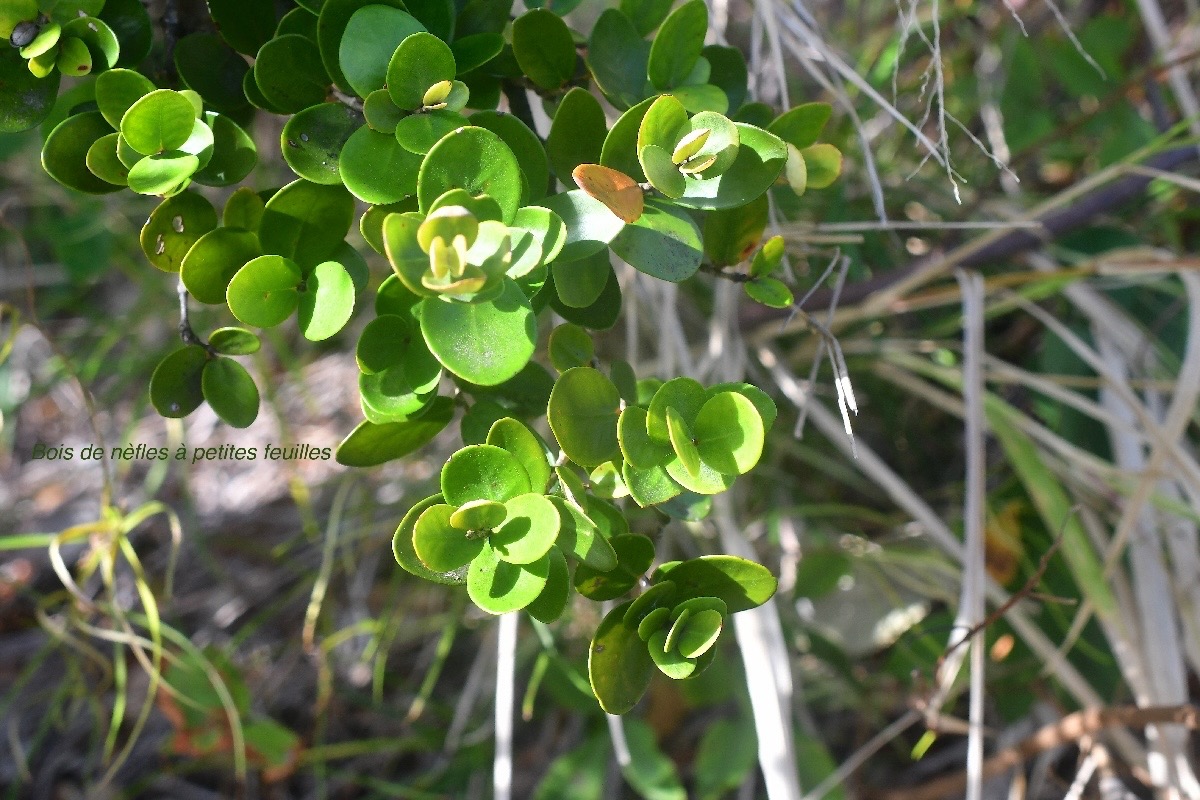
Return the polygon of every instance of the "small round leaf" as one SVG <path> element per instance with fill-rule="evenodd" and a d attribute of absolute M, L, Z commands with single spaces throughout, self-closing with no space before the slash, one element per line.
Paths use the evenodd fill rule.
<path fill-rule="evenodd" d="M 150 379 L 149 390 L 151 402 L 160 415 L 171 418 L 182 418 L 194 411 L 203 401 L 202 374 L 209 358 L 204 348 L 198 345 L 188 345 L 170 354 L 159 363 Z"/>
<path fill-rule="evenodd" d="M 275 255 L 264 255 L 251 259 L 236 273 L 228 284 L 227 299 L 230 310 L 242 323 L 265 328 L 280 324 L 295 311 L 300 301 L 297 287 L 303 279 L 298 266 L 289 259 Z"/>
<path fill-rule="evenodd" d="M 348 272 L 339 262 L 328 261 L 317 265 L 306 278 L 304 291 L 298 296 L 298 322 L 305 337 L 311 341 L 321 341 L 334 335 L 344 327 L 353 313 L 355 294 L 354 284 Z"/>
<path fill-rule="evenodd" d="M 428 507 L 416 521 L 412 540 L 415 553 L 425 566 L 435 572 L 452 572 L 470 563 L 481 552 L 485 539 L 468 537 L 465 531 L 452 524 L 451 519 L 456 512 L 452 505 L 439 504 Z"/>
<path fill-rule="evenodd" d="M 527 493 L 507 500 L 504 504 L 507 514 L 502 524 L 488 538 L 499 559 L 516 564 L 528 564 L 542 558 L 552 547 L 559 532 L 560 523 L 558 513 L 553 504 L 541 494 Z"/>
<path fill-rule="evenodd" d="M 514 564 L 500 560 L 497 551 L 485 543 L 479 555 L 472 561 L 468 571 L 467 586 L 469 595 L 475 604 L 485 611 L 494 614 L 503 614 L 521 609 L 533 602 L 545 588 L 549 573 L 549 556 L 544 556 L 531 564 Z"/>
<path fill-rule="evenodd" d="M 475 500 L 490 500 L 496 502 L 504 502 L 520 495 L 529 493 L 531 488 L 527 474 L 515 456 L 497 447 L 486 445 L 469 445 L 453 454 L 442 468 L 440 480 L 443 495 L 451 505 L 460 506 Z"/>
<path fill-rule="evenodd" d="M 202 372 L 202 388 L 204 397 L 218 417 L 233 427 L 244 428 L 253 423 L 259 411 L 259 392 L 252 378 L 242 365 L 229 358 L 219 357 L 208 361 Z"/>
<path fill-rule="evenodd" d="M 579 465 L 590 468 L 618 457 L 617 421 L 620 410 L 621 398 L 615 386 L 604 374 L 590 367 L 576 367 L 565 372 L 559 377 L 551 394 L 547 410 L 547 417 L 554 435 L 569 458 Z"/>

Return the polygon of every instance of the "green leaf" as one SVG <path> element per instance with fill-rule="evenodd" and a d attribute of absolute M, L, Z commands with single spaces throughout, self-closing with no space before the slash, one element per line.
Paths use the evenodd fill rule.
<path fill-rule="evenodd" d="M 661 465 L 669 458 L 670 450 L 666 444 L 649 437 L 647 424 L 648 414 L 646 409 L 628 404 L 621 413 L 618 422 L 618 437 L 622 455 L 628 464 L 640 470 L 648 470 Z"/>
<path fill-rule="evenodd" d="M 262 46 L 257 54 L 253 69 L 254 81 L 267 101 L 281 113 L 295 113 L 314 105 L 324 102 L 331 80 L 322 63 L 317 45 L 306 37 L 298 34 L 287 34 L 273 38 Z"/>
<path fill-rule="evenodd" d="M 471 563 L 468 573 L 467 584 L 469 595 L 475 604 L 485 611 L 498 615 L 521 609 L 533 602 L 545 588 L 549 573 L 549 555 L 544 555 L 541 559 L 529 564 L 513 564 L 500 560 L 496 550 L 486 543 L 481 552 Z"/>
<path fill-rule="evenodd" d="M 607 129 L 605 114 L 599 102 L 590 92 L 580 87 L 574 87 L 563 97 L 554 116 L 546 143 L 546 150 L 555 174 L 560 182 L 569 188 L 576 186 L 570 174 L 580 164 L 601 163 L 601 155 Z"/>
<path fill-rule="evenodd" d="M 424 447 L 448 424 L 454 413 L 454 402 L 448 398 L 438 397 L 420 417 L 402 422 L 379 424 L 363 422 L 343 440 L 336 451 L 336 460 L 345 466 L 360 467 L 375 466 L 407 455 Z"/>
<path fill-rule="evenodd" d="M 744 474 L 754 467 L 761 456 L 765 433 L 763 422 L 754 404 L 741 394 L 727 390 L 707 400 L 697 416 L 694 425 L 697 450 L 701 459 L 718 471 L 724 474 Z"/>
<path fill-rule="evenodd" d="M 504 504 L 486 500 L 478 500 L 466 503 L 451 514 L 449 521 L 452 526 L 462 531 L 489 531 L 503 523 L 507 515 L 507 510 Z"/>
<path fill-rule="evenodd" d="M 554 435 L 569 458 L 579 465 L 590 468 L 618 457 L 617 422 L 621 400 L 617 389 L 604 374 L 590 367 L 578 367 L 565 371 L 557 380 L 547 408 L 547 417 Z"/>
<path fill-rule="evenodd" d="M 486 443 L 504 449 L 515 457 L 521 464 L 529 478 L 532 491 L 540 493 L 544 492 L 552 475 L 548 448 L 538 435 L 526 424 L 508 416 L 496 420 L 491 426 L 486 437 Z"/>
<path fill-rule="evenodd" d="M 615 607 L 604 617 L 593 636 L 589 650 L 588 670 L 591 686 L 602 709 L 610 714 L 624 714 L 633 709 L 649 687 L 654 667 L 645 644 L 622 621 L 631 603 L 627 602 Z"/>
<path fill-rule="evenodd" d="M 706 495 L 717 494 L 726 490 L 732 486 L 735 476 L 721 474 L 704 462 L 700 462 L 698 471 L 693 471 L 687 468 L 681 459 L 676 457 L 669 460 L 665 466 L 668 475 L 686 489 L 696 493 Z"/>
<path fill-rule="evenodd" d="M 619 316 L 621 307 L 621 290 L 614 271 L 610 265 L 607 273 L 608 277 L 600 294 L 593 303 L 585 307 L 575 307 L 567 305 L 561 301 L 557 293 L 557 284 L 550 280 L 546 281 L 553 291 L 549 298 L 550 304 L 554 311 L 568 321 L 593 330 L 607 330 L 614 326 Z M 568 274 L 574 274 L 574 269 L 567 269 Z"/>
<path fill-rule="evenodd" d="M 317 265 L 307 277 L 305 289 L 298 296 L 298 321 L 304 336 L 311 341 L 321 341 L 334 335 L 345 326 L 353 312 L 355 291 L 351 276 L 339 262 L 328 261 Z"/>
<path fill-rule="evenodd" d="M 677 603 L 691 598 L 712 597 L 717 598 L 725 603 L 729 613 L 735 613 L 760 606 L 772 597 L 777 587 L 777 581 L 765 567 L 745 559 L 727 555 L 712 555 L 676 563 L 668 569 L 666 565 L 655 572 L 651 581 L 672 580 L 678 589 Z"/>
<path fill-rule="evenodd" d="M 677 87 L 671 91 L 687 110 L 692 113 L 711 112 L 724 115 L 729 109 L 729 102 L 727 97 L 721 89 L 710 84 L 696 84 Z"/>
<path fill-rule="evenodd" d="M 531 491 L 528 475 L 515 456 L 496 446 L 483 444 L 467 446 L 453 454 L 442 468 L 440 480 L 443 495 L 451 505 L 459 506 L 474 500 L 490 500 L 496 502 L 503 502 Z"/>
<path fill-rule="evenodd" d="M 528 301 L 517 285 L 508 279 L 504 279 L 501 293 L 493 299 L 483 302 L 467 303 L 430 298 L 422 302 L 420 316 L 422 333 L 430 349 L 442 364 L 453 373 L 471 382 L 487 386 L 499 384 L 516 375 L 528 362 L 534 351 L 536 342 L 536 320 Z"/>
<path fill-rule="evenodd" d="M 607 781 L 606 773 L 611 755 L 611 748 L 607 732 L 598 732 L 588 737 L 583 743 L 552 761 L 533 796 L 533 800 L 560 800 L 568 797 L 574 800 L 603 800 Z"/>
<path fill-rule="evenodd" d="M 408 36 L 396 47 L 387 68 L 387 90 L 392 100 L 399 108 L 411 111 L 417 110 L 424 105 L 423 98 L 429 88 L 443 81 L 453 80 L 456 73 L 454 54 L 443 40 L 427 32 L 419 31 Z"/>
<path fill-rule="evenodd" d="M 256 233 L 260 225 L 266 202 L 251 187 L 241 187 L 233 192 L 226 201 L 222 214 L 222 223 L 225 227 L 238 228 Z"/>
<path fill-rule="evenodd" d="M 559 514 L 560 526 L 557 542 L 558 547 L 590 567 L 600 572 L 610 571 L 618 565 L 617 556 L 609 542 L 599 531 L 595 522 L 574 503 L 557 495 L 552 495 L 548 498 L 554 505 Z"/>
<path fill-rule="evenodd" d="M 242 88 L 245 77 L 250 68 L 242 56 L 226 45 L 218 35 L 209 33 L 193 33 L 182 38 L 175 44 L 174 59 L 177 72 L 187 87 L 199 93 L 209 107 L 222 113 L 238 113 L 247 107 L 248 103 Z"/>
<path fill-rule="evenodd" d="M 782 263 L 785 252 L 785 242 L 782 236 L 777 235 L 768 240 L 759 251 L 755 254 L 750 266 L 750 277 L 759 278 L 768 276 L 775 272 Z"/>
<path fill-rule="evenodd" d="M 488 194 L 500 204 L 504 222 L 511 221 L 521 204 L 522 189 L 521 172 L 518 162 L 512 151 L 496 133 L 479 127 L 470 126 L 461 128 L 439 141 L 427 154 L 420 168 L 417 192 L 421 210 L 427 213 L 433 201 L 451 189 L 461 188 L 473 195 Z"/>
<path fill-rule="evenodd" d="M 415 17 L 402 10 L 385 5 L 366 5 L 354 11 L 345 25 L 338 52 L 338 64 L 349 86 L 361 97 L 366 97 L 370 92 L 385 87 L 389 63 L 395 50 L 408 36 L 426 29 Z"/>
<path fill-rule="evenodd" d="M 356 11 L 369 4 L 371 0 L 325 0 L 320 7 L 317 28 L 317 39 L 322 62 L 333 81 L 342 91 L 349 92 L 355 91 L 343 73 L 339 63 L 340 47 L 347 25 Z M 405 4 L 400 0 L 381 0 L 375 5 L 388 6 L 405 12 Z M 387 58 L 393 53 L 399 40 L 386 50 Z M 419 31 L 422 27 L 415 27 L 409 33 Z"/>
<path fill-rule="evenodd" d="M 320 103 L 301 111 L 290 118 L 282 129 L 280 149 L 285 161 L 298 176 L 314 183 L 334 185 L 342 182 L 339 167 L 339 158 L 346 143 L 353 133 L 362 127 L 362 119 L 355 111 L 340 103 Z"/>
<path fill-rule="evenodd" d="M 181 263 L 180 276 L 189 293 L 200 302 L 208 304 L 222 304 L 226 302 L 228 288 L 233 277 L 250 261 L 262 253 L 257 236 L 251 232 L 233 228 L 216 228 L 201 236 L 187 252 Z"/>
<path fill-rule="evenodd" d="M 684 377 L 679 377 L 666 382 L 655 392 L 648 408 L 646 420 L 648 437 L 652 440 L 665 445 L 671 441 L 666 414 L 668 408 L 674 408 L 682 421 L 689 424 L 693 423 L 707 399 L 704 387 L 694 380 Z"/>
<path fill-rule="evenodd" d="M 452 505 L 438 504 L 429 507 L 422 512 L 415 525 L 412 539 L 413 549 L 420 561 L 431 571 L 444 573 L 453 572 L 467 565 L 480 553 L 484 545 L 484 537 L 469 537 L 465 530 L 452 524 L 451 519 L 456 512 Z"/>
<path fill-rule="evenodd" d="M 16 48 L 0 46 L 0 134 L 15 133 L 31 129 L 42 123 L 49 116 L 57 98 L 62 75 L 56 71 L 45 77 L 39 78 L 32 74 Z"/>
<path fill-rule="evenodd" d="M 512 262 L 507 271 L 509 277 L 520 278 L 527 276 L 540 266 L 555 260 L 567 242 L 567 230 L 565 224 L 558 215 L 546 208 L 527 205 L 518 211 L 509 228 L 512 251 Z"/>
<path fill-rule="evenodd" d="M 363 413 L 369 421 L 379 424 L 404 421 L 421 416 L 435 396 L 435 387 L 415 387 L 406 370 L 401 364 L 379 372 L 359 375 L 359 391 Z"/>
<path fill-rule="evenodd" d="M 686 188 L 685 178 L 673 160 L 669 151 L 655 144 L 649 144 L 641 149 L 639 155 L 642 169 L 650 183 L 662 194 L 673 199 L 682 196 Z"/>
<path fill-rule="evenodd" d="M 736 47 L 714 44 L 703 47 L 701 57 L 707 60 L 712 68 L 707 82 L 717 87 L 727 96 L 727 111 L 732 112 L 740 108 L 744 102 L 748 92 L 748 71 L 743 53 Z"/>
<path fill-rule="evenodd" d="M 696 753 L 693 770 L 697 800 L 720 800 L 743 784 L 750 772 L 756 768 L 757 758 L 757 740 L 754 727 L 750 720 L 740 719 L 736 721 L 721 719 L 711 724 L 702 736 Z M 806 782 L 802 785 L 814 785 L 820 781 Z"/>
<path fill-rule="evenodd" d="M 556 90 L 573 77 L 575 72 L 576 54 L 573 36 L 559 15 L 545 9 L 534 9 L 518 17 L 513 23 L 512 34 L 513 53 L 522 70 L 533 83 L 546 90 Z"/>
<path fill-rule="evenodd" d="M 408 343 L 413 335 L 408 321 L 403 316 L 392 314 L 384 314 L 369 322 L 360 335 L 356 348 L 356 360 L 361 371 L 367 374 L 381 372 L 401 363 Z"/>
<path fill-rule="evenodd" d="M 842 163 L 842 154 L 836 147 L 830 144 L 816 144 L 800 150 L 807 168 L 807 186 L 814 189 L 826 188 L 834 183 L 841 173 Z"/>
<path fill-rule="evenodd" d="M 783 171 L 787 158 L 787 148 L 783 141 L 768 132 L 743 123 L 735 123 L 738 131 L 739 143 L 736 160 L 723 174 L 710 178 L 688 179 L 685 193 L 675 201 L 679 205 L 692 208 L 719 209 L 746 205 L 766 192 Z"/>
<path fill-rule="evenodd" d="M 211 128 L 214 140 L 212 159 L 192 176 L 197 183 L 209 186 L 226 186 L 238 183 L 248 176 L 257 163 L 257 152 L 253 141 L 247 133 L 229 117 L 211 112 L 205 112 L 205 118 Z"/>
<path fill-rule="evenodd" d="M 551 547 L 547 555 L 549 560 L 546 586 L 534 601 L 524 609 L 534 618 L 547 624 L 556 620 L 561 616 L 569 600 L 571 584 L 570 572 L 565 558 L 558 547 Z"/>
<path fill-rule="evenodd" d="M 303 36 L 319 46 L 317 31 L 318 15 L 302 5 L 288 11 L 279 21 L 275 34 L 276 36 L 296 34 Z"/>
<path fill-rule="evenodd" d="M 493 111 L 482 111 L 470 116 L 470 124 L 489 130 L 499 136 L 512 152 L 516 159 L 527 186 L 527 191 L 522 204 L 538 202 L 545 198 L 549 184 L 550 169 L 546 151 L 539 136 L 514 115 Z M 505 221 L 512 222 L 512 217 L 506 217 Z"/>
<path fill-rule="evenodd" d="M 269 0 L 207 0 L 208 9 L 222 37 L 236 50 L 246 55 L 254 56 L 274 34 L 276 25 L 275 4 Z"/>
<path fill-rule="evenodd" d="M 303 279 L 301 269 L 290 259 L 276 255 L 263 255 L 250 260 L 236 273 L 228 284 L 227 301 L 231 312 L 243 323 L 265 328 L 276 326 L 289 317 L 299 304 L 300 298 L 297 288 Z M 185 277 L 188 265 L 185 259 Z"/>
<path fill-rule="evenodd" d="M 85 157 L 85 163 L 89 171 L 106 181 L 115 184 L 128 184 L 128 168 L 120 161 L 117 150 L 120 135 L 114 132 L 101 137 L 92 144 Z"/>
<path fill-rule="evenodd" d="M 667 407 L 665 413 L 666 421 L 672 447 L 679 459 L 687 470 L 692 476 L 698 476 L 700 468 L 700 456 L 688 425 L 673 407 Z"/>
<path fill-rule="evenodd" d="M 572 190 L 546 198 L 540 204 L 557 214 L 566 225 L 567 235 L 566 241 L 558 257 L 559 262 L 576 261 L 602 252 L 626 224 L 602 203 L 581 190 Z"/>
<path fill-rule="evenodd" d="M 700 56 L 708 29 L 708 10 L 703 0 L 690 0 L 677 8 L 666 18 L 652 43 L 647 64 L 647 73 L 651 83 L 658 89 L 665 91 L 681 85 L 685 82 Z"/>
<path fill-rule="evenodd" d="M 257 335 L 245 329 L 236 327 L 224 327 L 216 330 L 209 336 L 209 346 L 218 353 L 225 355 L 248 355 L 257 352 L 261 346 L 261 341 Z"/>
<path fill-rule="evenodd" d="M 764 305 L 774 308 L 788 308 L 794 303 L 794 297 L 789 287 L 777 279 L 769 277 L 764 277 L 742 284 L 746 294 L 752 299 Z"/>
<path fill-rule="evenodd" d="M 565 372 L 571 368 L 589 365 L 595 355 L 594 344 L 589 334 L 582 328 L 570 323 L 556 327 L 551 333 L 548 345 L 548 355 L 552 364 L 560 372 Z"/>
<path fill-rule="evenodd" d="M 650 108 L 660 98 L 650 98 L 641 102 L 624 112 L 606 135 L 599 164 L 621 171 L 638 181 L 645 181 L 645 176 L 638 157 L 638 141 L 641 125 Z"/>
<path fill-rule="evenodd" d="M 285 186 L 274 194 L 266 204 L 259 234 L 264 251 L 294 260 L 303 269 L 308 269 L 325 260 L 343 241 L 354 218 L 354 199 L 343 187 L 322 185 L 300 179 Z"/>
<path fill-rule="evenodd" d="M 672 602 L 675 594 L 674 584 L 669 581 L 664 581 L 648 588 L 633 601 L 623 619 L 623 623 L 629 628 L 637 630 L 647 616 L 657 609 L 669 610 L 673 606 Z"/>
<path fill-rule="evenodd" d="M 657 466 L 647 469 L 639 469 L 626 462 L 622 467 L 622 477 L 630 495 L 641 508 L 666 502 L 676 497 L 683 491 L 681 486 L 672 479 L 663 466 Z"/>
<path fill-rule="evenodd" d="M 140 98 L 129 107 L 121 118 L 120 131 L 125 140 L 134 150 L 145 155 L 150 155 L 178 149 L 186 142 L 192 133 L 196 117 L 193 105 L 183 94 L 162 88 Z"/>
<path fill-rule="evenodd" d="M 613 271 L 610 263 L 608 251 L 604 250 L 580 260 L 568 262 L 556 261 L 551 268 L 554 278 L 554 286 L 562 303 L 573 308 L 586 308 L 597 301 L 609 280 Z"/>
<path fill-rule="evenodd" d="M 166 196 L 174 193 L 190 182 L 190 177 L 200 165 L 197 156 L 177 151 L 144 157 L 131 168 L 127 177 L 130 189 L 140 194 Z"/>
<path fill-rule="evenodd" d="M 203 396 L 220 419 L 233 427 L 244 428 L 253 423 L 259 411 L 259 393 L 253 379 L 241 364 L 229 358 L 217 357 L 208 361 L 203 368 L 202 377 Z"/>
<path fill-rule="evenodd" d="M 577 567 L 574 580 L 575 586 L 579 593 L 595 601 L 611 600 L 622 596 L 634 587 L 649 568 L 654 558 L 654 546 L 650 539 L 639 534 L 622 534 L 610 538 L 609 543 L 617 557 L 617 567 L 607 571 L 599 571 L 586 564 L 582 564 Z"/>
<path fill-rule="evenodd" d="M 450 45 L 455 58 L 457 75 L 462 76 L 488 63 L 503 51 L 505 44 L 504 37 L 498 33 L 488 32 L 484 32 L 456 38 Z"/>
<path fill-rule="evenodd" d="M 151 213 L 141 231 L 139 239 L 143 251 L 153 266 L 168 272 L 178 272 L 186 254 L 197 240 L 217 227 L 217 214 L 211 203 L 201 195 L 186 191 L 162 201 Z"/>
<path fill-rule="evenodd" d="M 150 380 L 149 391 L 151 402 L 160 415 L 171 418 L 182 418 L 193 412 L 203 401 L 202 374 L 209 359 L 205 348 L 199 345 L 188 345 L 171 353 L 158 364 Z"/>
<path fill-rule="evenodd" d="M 432 34 L 445 41 L 449 41 L 454 38 L 456 18 L 456 8 L 454 0 L 406 0 L 406 10 L 419 20 Z"/>
<path fill-rule="evenodd" d="M 721 613 L 716 610 L 708 609 L 692 614 L 678 637 L 677 648 L 680 654 L 686 658 L 697 658 L 707 652 L 716 642 L 722 631 L 724 619 Z"/>
<path fill-rule="evenodd" d="M 529 564 L 539 560 L 551 549 L 558 535 L 560 524 L 558 512 L 548 498 L 536 493 L 528 493 L 506 500 L 504 505 L 508 513 L 503 522 L 488 538 L 499 559 L 514 564 Z"/>
<path fill-rule="evenodd" d="M 146 10 L 138 0 L 107 0 L 100 11 L 96 14 L 113 32 L 119 44 L 119 57 L 116 62 L 116 67 L 135 67 L 143 62 L 149 54 L 153 38 L 151 23 Z"/>
<path fill-rule="evenodd" d="M 55 180 L 71 189 L 92 194 L 101 194 L 120 190 L 123 186 L 106 182 L 95 175 L 87 168 L 86 161 L 87 154 L 94 142 L 113 131 L 100 113 L 93 111 L 70 116 L 56 126 L 44 143 L 41 156 L 43 169 Z"/>
<path fill-rule="evenodd" d="M 462 585 L 466 578 L 466 568 L 443 573 L 434 572 L 424 565 L 417 555 L 414 545 L 414 535 L 416 523 L 427 509 L 441 503 L 443 498 L 439 495 L 434 495 L 419 502 L 410 509 L 397 528 L 392 541 L 393 552 L 397 562 L 403 569 L 416 576 L 442 585 Z M 395 423 L 402 426 L 407 423 Z"/>
<path fill-rule="evenodd" d="M 393 134 L 397 142 L 406 150 L 415 155 L 426 155 L 445 135 L 468 125 L 467 119 L 459 113 L 442 109 L 408 116 L 398 122 Z M 411 193 L 415 193 L 417 177 L 421 159 L 417 158 L 410 175 L 405 175 L 406 182 L 411 181 L 412 187 Z"/>
<path fill-rule="evenodd" d="M 815 144 L 831 115 L 832 107 L 829 103 L 814 102 L 797 106 L 786 112 L 769 124 L 767 130 L 789 144 L 801 150 Z"/>
<path fill-rule="evenodd" d="M 646 643 L 647 650 L 656 667 L 666 676 L 675 680 L 681 680 L 689 677 L 696 671 L 696 662 L 683 656 L 673 648 L 667 649 L 668 631 L 659 630 L 651 634 Z"/>
<path fill-rule="evenodd" d="M 617 9 L 608 8 L 597 19 L 590 36 L 586 58 L 588 67 L 600 89 L 617 109 L 626 109 L 641 102 L 645 96 L 645 89 L 648 61 L 652 45 L 646 42 L 627 16 Z"/>
<path fill-rule="evenodd" d="M 380 89 L 372 92 L 364 99 L 363 112 L 367 125 L 373 130 L 387 134 L 394 134 L 397 126 L 400 121 L 407 118 L 405 113 L 395 105 L 386 89 Z"/>
<path fill-rule="evenodd" d="M 710 386 L 706 392 L 706 397 L 711 398 L 723 392 L 732 391 L 739 393 L 751 401 L 762 420 L 764 429 L 769 429 L 778 415 L 776 403 L 762 390 L 752 384 L 741 382 L 728 382 Z"/>
<path fill-rule="evenodd" d="M 95 84 L 95 99 L 98 107 L 107 122 L 115 129 L 120 127 L 122 118 L 127 110 L 138 100 L 154 91 L 156 87 L 151 81 L 136 71 L 125 69 L 113 69 L 98 75 Z"/>
<path fill-rule="evenodd" d="M 63 24 L 63 35 L 58 63 L 59 68 L 66 74 L 78 77 L 93 72 L 101 72 L 115 66 L 120 55 L 120 46 L 115 34 L 105 22 L 93 16 L 79 16 Z M 71 44 L 72 40 L 79 42 L 78 46 Z"/>
<path fill-rule="evenodd" d="M 768 198 L 765 194 L 747 205 L 712 211 L 705 216 L 703 231 L 705 254 L 711 263 L 719 267 L 738 265 L 750 257 L 761 240 L 768 220 Z"/>
<path fill-rule="evenodd" d="M 644 37 L 659 27 L 667 17 L 671 10 L 672 0 L 621 0 L 619 8 L 630 20 L 639 35 Z"/>
<path fill-rule="evenodd" d="M 669 157 L 681 139 L 690 129 L 689 117 L 685 108 L 674 95 L 663 95 L 654 100 L 641 117 L 637 130 L 636 147 L 638 152 L 651 145 L 655 145 L 666 151 Z"/>
<path fill-rule="evenodd" d="M 417 172 L 421 163 L 420 156 L 404 148 L 394 136 L 378 132 L 362 125 L 351 135 L 343 147 L 339 162 L 340 176 L 346 187 L 354 196 L 369 203 L 383 205 L 395 203 L 415 193 Z"/>
<path fill-rule="evenodd" d="M 612 251 L 620 258 L 641 272 L 663 280 L 677 283 L 686 280 L 697 272 L 703 256 L 703 241 L 699 228 L 686 212 L 672 205 L 656 200 L 646 201 L 644 212 L 636 222 L 625 226 L 611 242 Z"/>

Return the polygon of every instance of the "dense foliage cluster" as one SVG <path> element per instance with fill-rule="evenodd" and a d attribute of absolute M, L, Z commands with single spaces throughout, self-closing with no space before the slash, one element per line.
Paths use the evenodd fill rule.
<path fill-rule="evenodd" d="M 345 465 L 368 467 L 410 454 L 432 441 L 460 412 L 463 445 L 441 468 L 440 493 L 415 505 L 398 527 L 393 550 L 402 568 L 435 582 L 464 585 L 479 608 L 498 614 L 524 609 L 543 622 L 557 619 L 574 591 L 596 601 L 618 600 L 642 583 L 656 556 L 653 540 L 631 532 L 620 502 L 691 520 L 707 514 L 707 496 L 723 491 L 756 464 L 777 409 L 765 393 L 743 382 L 706 387 L 688 378 L 639 380 L 625 361 L 600 369 L 590 332 L 611 329 L 620 314 L 621 291 L 609 256 L 663 281 L 683 282 L 703 268 L 737 279 L 754 301 L 783 308 L 794 302 L 789 287 L 772 275 L 784 256 L 781 239 L 762 242 L 770 189 L 800 193 L 830 185 L 841 170 L 837 148 L 817 141 L 830 112 L 824 103 L 778 111 L 748 98 L 746 63 L 737 48 L 705 43 L 709 17 L 704 1 L 628 0 L 602 13 L 586 38 L 561 18 L 578 3 L 566 2 L 512 16 L 512 0 L 305 0 L 277 21 L 272 0 L 209 0 L 213 27 L 166 43 L 171 69 L 138 71 L 151 49 L 151 22 L 137 0 L 7 0 L 0 9 L 0 32 L 12 43 L 0 58 L 0 131 L 44 127 L 44 170 L 64 186 L 93 195 L 128 190 L 163 198 L 142 229 L 141 246 L 151 265 L 180 277 L 184 346 L 163 358 L 150 383 L 151 402 L 164 417 L 185 417 L 205 402 L 229 425 L 247 427 L 257 417 L 260 392 L 236 358 L 261 348 L 253 328 L 271 328 L 293 319 L 309 341 L 328 340 L 373 304 L 356 346 L 363 422 L 342 441 L 336 457 Z M 672 678 L 688 678 L 705 668 L 729 614 L 757 606 L 773 594 L 776 582 L 763 567 L 725 555 L 659 565 L 642 594 L 611 609 L 594 636 L 592 684 L 604 709 L 621 714 L 638 702 L 654 667 Z M 247 128 L 258 110 L 287 116 L 279 149 L 298 180 L 278 188 L 237 187 L 218 208 L 193 186 L 234 187 L 250 176 L 258 157 Z M 199 336 L 186 321 L 187 300 L 226 308 L 241 324 Z M 389 261 L 394 274 L 374 286 L 366 262 L 346 240 L 357 214 L 362 238 Z M 568 322 L 551 330 L 545 350 L 557 377 L 535 361 L 541 313 L 547 307 Z M 544 139 L 536 130 L 528 93 L 536 94 L 551 122 Z M 529 423 L 545 413 L 553 447 Z M 619 114 L 610 128 L 600 96 Z M 61 75 L 83 79 L 59 94 Z"/>

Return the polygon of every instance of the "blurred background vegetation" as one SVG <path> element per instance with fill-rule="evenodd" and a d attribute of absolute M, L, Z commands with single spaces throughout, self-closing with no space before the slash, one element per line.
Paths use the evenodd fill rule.
<path fill-rule="evenodd" d="M 983 722 L 985 755 L 1018 753 L 1017 765 L 985 783 L 986 796 L 1198 796 L 1186 713 L 1200 691 L 1200 465 L 1195 424 L 1200 385 L 1200 225 L 1196 101 L 1200 11 L 1193 0 L 937 2 L 713 0 L 714 35 L 746 50 L 758 99 L 834 103 L 826 136 L 846 153 L 844 177 L 830 189 L 773 204 L 798 297 L 817 287 L 801 314 L 773 318 L 739 300 L 735 285 L 705 275 L 677 289 L 624 270 L 625 321 L 599 338 L 601 356 L 626 357 L 646 374 L 719 375 L 732 359 L 777 400 L 782 413 L 761 465 L 703 522 L 641 521 L 671 552 L 697 556 L 746 541 L 782 582 L 761 628 L 724 637 L 716 665 L 695 682 L 660 681 L 624 724 L 633 761 L 621 772 L 586 678 L 586 648 L 598 611 L 585 603 L 551 626 L 520 624 L 514 796 L 544 798 L 740 798 L 801 796 L 919 798 L 964 793 L 968 718 Z M 241 433 L 221 425 L 206 406 L 183 422 L 158 418 L 145 391 L 154 365 L 176 345 L 174 280 L 146 265 L 135 238 L 153 200 L 72 196 L 40 172 L 38 132 L 0 138 L 0 556 L 0 793 L 7 798 L 481 798 L 490 796 L 496 623 L 450 590 L 420 582 L 395 567 L 390 536 L 408 506 L 430 493 L 437 467 L 458 440 L 451 429 L 424 455 L 364 472 L 325 462 L 81 461 L 84 446 L 335 445 L 358 419 L 351 328 L 316 347 L 291 330 L 271 330 L 254 364 L 266 401 L 258 423 Z M 772 680 L 791 736 L 796 780 L 759 772 L 755 737 L 788 737 L 754 714 L 747 686 Z M 985 592 L 998 615 L 980 633 L 984 658 L 954 670 L 966 647 L 946 653 L 966 598 Z M 813 319 L 837 336 L 859 402 L 852 443 L 838 417 L 833 375 Z M 284 183 L 277 122 L 260 114 L 258 187 Z M 1112 710 L 1025 751 L 1026 736 L 1084 707 Z M 98 517 L 106 491 L 127 514 L 128 550 L 116 552 Z M 71 461 L 30 458 L 37 442 L 74 448 Z M 970 710 L 966 692 L 972 671 L 983 680 L 982 707 Z M 584 2 L 573 18 L 583 31 L 605 3 Z M 980 450 L 964 432 L 964 420 L 991 428 Z M 963 347 L 963 324 L 983 333 L 983 348 Z M 964 524 L 973 480 L 980 525 Z M 212 311 L 193 311 L 197 327 L 223 324 Z M 1133 705 L 1169 709 L 1157 717 L 1126 714 Z M 981 284 L 953 279 L 960 266 L 984 277 Z M 376 284 L 388 267 L 371 253 Z"/>

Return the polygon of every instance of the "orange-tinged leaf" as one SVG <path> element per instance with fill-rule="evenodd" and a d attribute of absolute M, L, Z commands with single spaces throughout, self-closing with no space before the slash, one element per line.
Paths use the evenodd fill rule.
<path fill-rule="evenodd" d="M 634 179 L 619 171 L 596 164 L 581 164 L 572 171 L 572 177 L 583 191 L 606 206 L 618 217 L 629 224 L 636 222 L 644 211 L 644 192 Z"/>

